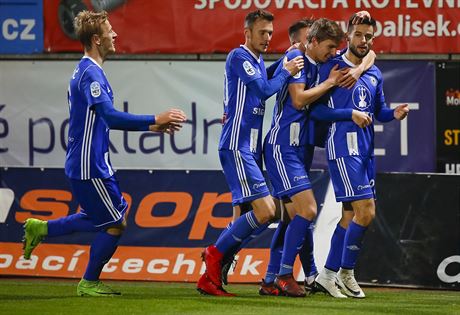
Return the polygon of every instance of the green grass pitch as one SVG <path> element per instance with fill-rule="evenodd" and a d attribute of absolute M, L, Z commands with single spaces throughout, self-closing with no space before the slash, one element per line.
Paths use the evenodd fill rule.
<path fill-rule="evenodd" d="M 351 299 L 341 300 L 333 299 L 323 294 L 319 293 L 303 298 L 271 297 L 262 297 L 257 294 L 258 285 L 230 285 L 226 288 L 239 296 L 232 298 L 219 298 L 200 295 L 192 283 L 127 282 L 107 282 L 124 293 L 120 297 L 91 298 L 76 297 L 76 286 L 79 280 L 43 279 L 20 279 L 0 278 L 0 315 L 15 314 L 41 315 L 46 314 L 83 314 L 87 315 L 108 314 L 235 314 L 277 314 L 281 315 L 302 314 L 404 314 L 460 314 L 460 292 L 398 289 L 364 288 L 367 296 L 364 300 Z"/>

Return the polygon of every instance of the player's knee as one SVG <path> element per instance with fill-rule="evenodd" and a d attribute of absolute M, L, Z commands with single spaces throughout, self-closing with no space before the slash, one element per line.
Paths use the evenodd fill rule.
<path fill-rule="evenodd" d="M 268 222 L 273 220 L 275 218 L 276 208 L 274 204 L 272 203 L 268 203 L 263 211 L 258 211 L 258 213 L 256 213 L 256 217 L 258 218 L 260 224 L 264 224 Z"/>
<path fill-rule="evenodd" d="M 356 213 L 356 219 L 357 223 L 361 225 L 366 226 L 370 225 L 373 220 L 375 217 L 375 206 L 373 206 L 373 203 L 369 203 L 364 209 L 362 209 Z"/>
<path fill-rule="evenodd" d="M 120 224 L 108 227 L 106 230 L 107 233 L 112 235 L 117 236 L 122 235 L 127 226 L 127 224 L 125 220 L 123 220 Z"/>
<path fill-rule="evenodd" d="M 270 221 L 274 219 L 276 214 L 276 206 L 273 204 L 269 204 L 267 207 L 266 215 L 266 219 L 265 222 L 266 222 Z"/>
<path fill-rule="evenodd" d="M 299 213 L 301 216 L 309 220 L 313 220 L 316 216 L 317 214 L 317 210 L 316 205 L 310 204 L 308 205 L 304 205 Z"/>

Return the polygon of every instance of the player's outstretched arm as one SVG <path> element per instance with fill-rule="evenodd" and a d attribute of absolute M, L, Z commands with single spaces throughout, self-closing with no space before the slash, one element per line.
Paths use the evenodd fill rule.
<path fill-rule="evenodd" d="M 347 121 L 351 120 L 357 125 L 361 128 L 365 128 L 372 123 L 372 119 L 367 113 L 347 108 L 339 109 L 334 109 L 322 104 L 316 103 L 312 108 L 310 112 L 310 117 L 315 120 L 326 121 Z"/>
<path fill-rule="evenodd" d="M 103 118 L 107 125 L 111 129 L 117 130 L 138 131 L 145 131 L 149 130 L 149 125 L 155 124 L 155 115 L 138 115 L 132 114 L 125 112 L 118 111 L 114 108 L 112 103 L 107 101 L 108 102 L 102 102 L 94 105 L 97 114 Z"/>

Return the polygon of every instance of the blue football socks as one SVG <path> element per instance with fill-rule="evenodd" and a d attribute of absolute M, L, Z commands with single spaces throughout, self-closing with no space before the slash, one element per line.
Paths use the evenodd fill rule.
<path fill-rule="evenodd" d="M 243 215 L 238 218 L 232 225 L 228 231 L 220 238 L 218 240 L 215 245 L 220 253 L 225 254 L 229 252 L 233 248 L 237 248 L 241 244 L 243 240 L 251 235 L 253 231 L 257 229 L 260 225 L 255 216 L 252 210 Z"/>
<path fill-rule="evenodd" d="M 94 281 L 98 280 L 104 265 L 108 262 L 115 252 L 117 248 L 119 239 L 120 239 L 121 235 L 114 236 L 110 234 L 105 231 L 100 231 L 96 236 L 91 245 L 89 261 L 83 279 L 90 281 Z"/>
<path fill-rule="evenodd" d="M 311 221 L 306 219 L 299 215 L 296 215 L 289 224 L 286 231 L 285 240 L 284 244 L 283 251 L 279 273 L 280 276 L 292 273 L 295 259 L 302 247 L 307 229 L 311 225 Z"/>
<path fill-rule="evenodd" d="M 265 283 L 270 283 L 274 282 L 276 275 L 279 271 L 283 249 L 285 233 L 288 225 L 281 221 L 280 221 L 277 228 L 274 233 L 273 236 L 270 248 L 270 257 L 268 266 L 266 274 L 264 280 Z"/>
<path fill-rule="evenodd" d="M 345 235 L 343 252 L 341 262 L 341 267 L 345 269 L 354 269 L 356 262 L 362 246 L 362 241 L 364 237 L 367 227 L 362 226 L 352 221 L 349 225 Z"/>
<path fill-rule="evenodd" d="M 326 268 L 332 271 L 338 272 L 341 265 L 343 248 L 346 231 L 347 230 L 338 224 L 335 229 L 331 240 L 331 244 L 328 256 L 326 261 L 325 268 Z"/>
<path fill-rule="evenodd" d="M 318 273 L 314 257 L 314 252 L 313 229 L 313 224 L 310 224 L 307 229 L 303 246 L 299 253 L 299 257 L 306 277 L 314 275 Z"/>

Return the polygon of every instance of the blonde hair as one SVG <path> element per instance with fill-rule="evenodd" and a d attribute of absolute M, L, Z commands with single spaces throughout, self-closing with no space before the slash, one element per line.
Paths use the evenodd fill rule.
<path fill-rule="evenodd" d="M 91 50 L 91 42 L 93 35 L 102 35 L 102 30 L 101 26 L 108 18 L 108 13 L 105 11 L 95 12 L 84 10 L 77 15 L 74 20 L 74 26 L 77 37 L 80 41 L 86 50 Z"/>

